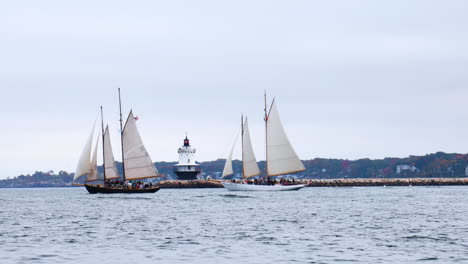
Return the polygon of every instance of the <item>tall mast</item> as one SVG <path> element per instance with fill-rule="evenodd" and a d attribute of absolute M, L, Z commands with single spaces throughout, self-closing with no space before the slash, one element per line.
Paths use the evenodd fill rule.
<path fill-rule="evenodd" d="M 119 99 L 119 103 L 120 119 L 120 127 L 121 133 L 120 131 L 121 139 L 121 146 L 122 162 L 122 166 L 123 172 L 122 177 L 123 175 L 123 181 L 125 181 L 125 165 L 124 156 L 123 139 L 123 126 L 122 121 L 123 123 L 122 116 L 121 98 L 120 92 L 120 88 L 118 88 Z"/>
<path fill-rule="evenodd" d="M 244 179 L 245 172 L 244 171 L 244 143 L 243 139 L 244 131 L 243 112 L 241 115 L 241 149 L 242 157 L 241 155 L 242 163 L 242 179 Z"/>
<path fill-rule="evenodd" d="M 268 140 L 267 133 L 268 125 L 267 127 L 268 118 L 267 107 L 267 103 L 266 90 L 264 93 L 264 99 L 265 109 L 264 107 L 265 115 L 264 119 L 265 123 L 265 157 L 266 155 L 265 163 L 266 171 L 265 174 L 267 179 L 268 177 Z"/>
<path fill-rule="evenodd" d="M 104 181 L 106 180 L 105 163 L 105 142 L 104 129 L 103 112 L 103 108 L 101 105 L 101 115 L 102 135 L 103 157 L 103 171 Z"/>

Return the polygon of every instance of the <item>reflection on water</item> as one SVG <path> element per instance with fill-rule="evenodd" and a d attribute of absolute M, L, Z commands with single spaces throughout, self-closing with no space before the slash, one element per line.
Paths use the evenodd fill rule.
<path fill-rule="evenodd" d="M 369 187 L 365 188 L 306 188 L 296 192 L 229 192 L 223 189 L 164 189 L 154 194 L 127 194 L 91 195 L 83 188 L 29 189 L 0 189 L 0 249 L 1 263 L 234 263 L 406 263 L 468 263 L 468 206 L 465 200 L 468 194 L 468 187 Z"/>

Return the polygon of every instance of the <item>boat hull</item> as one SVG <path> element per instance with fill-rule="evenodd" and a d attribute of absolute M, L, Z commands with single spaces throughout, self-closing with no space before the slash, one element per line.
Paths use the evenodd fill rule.
<path fill-rule="evenodd" d="M 116 188 L 93 185 L 84 184 L 88 192 L 92 194 L 103 193 L 153 193 L 157 192 L 160 188 L 159 186 L 151 187 L 140 189 L 132 189 Z"/>
<path fill-rule="evenodd" d="M 228 182 L 221 182 L 222 184 L 227 190 L 232 191 L 291 191 L 298 190 L 304 187 L 306 186 L 304 184 L 292 185 L 258 185 L 244 184 Z"/>

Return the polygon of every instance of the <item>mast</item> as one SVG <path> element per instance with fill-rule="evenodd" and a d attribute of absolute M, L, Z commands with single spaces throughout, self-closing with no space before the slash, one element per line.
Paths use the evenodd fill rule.
<path fill-rule="evenodd" d="M 244 171 L 244 151 L 243 144 L 244 146 L 243 142 L 244 128 L 243 117 L 243 113 L 241 113 L 241 146 L 242 150 L 241 148 L 242 158 L 241 156 L 242 160 L 242 178 L 244 179 L 245 172 Z"/>
<path fill-rule="evenodd" d="M 268 119 L 267 106 L 267 102 L 266 91 L 264 91 L 264 101 L 265 107 L 264 109 L 265 115 L 264 119 L 265 123 L 265 154 L 266 158 L 265 160 L 265 164 L 266 172 L 265 170 L 266 179 L 268 179 L 268 140 L 267 131 L 268 127 L 267 125 Z"/>
<path fill-rule="evenodd" d="M 101 116 L 102 134 L 102 138 L 103 154 L 103 171 L 104 181 L 106 181 L 105 163 L 105 147 L 104 134 L 104 129 L 103 112 L 103 108 L 101 105 Z"/>
<path fill-rule="evenodd" d="M 121 138 L 121 142 L 122 166 L 123 172 L 122 177 L 123 175 L 123 181 L 125 181 L 125 163 L 124 156 L 123 139 L 123 126 L 122 121 L 123 123 L 122 116 L 121 98 L 120 92 L 120 88 L 118 88 L 119 99 L 119 103 L 120 121 L 120 125 L 121 133 L 120 131 Z"/>

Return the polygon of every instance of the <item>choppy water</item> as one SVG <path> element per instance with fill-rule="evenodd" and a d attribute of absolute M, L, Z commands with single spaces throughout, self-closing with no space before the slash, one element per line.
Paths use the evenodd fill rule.
<path fill-rule="evenodd" d="M 224 189 L 199 189 L 177 190 L 164 189 L 154 194 L 128 194 L 89 195 L 84 188 L 29 189 L 0 189 L 0 263 L 7 263 L 347 263 L 468 263 L 468 187 L 368 187 L 364 188 L 306 188 L 296 192 L 229 192 Z"/>

